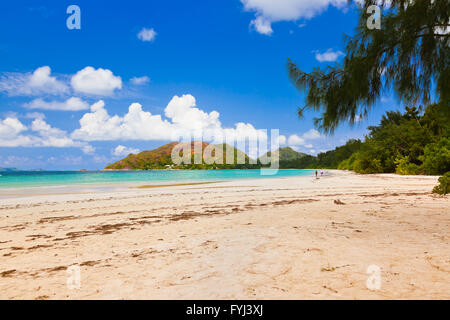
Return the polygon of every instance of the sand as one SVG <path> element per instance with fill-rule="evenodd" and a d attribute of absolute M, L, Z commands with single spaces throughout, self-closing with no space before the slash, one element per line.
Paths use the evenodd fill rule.
<path fill-rule="evenodd" d="M 0 299 L 450 299 L 450 198 L 434 195 L 429 192 L 437 182 L 437 177 L 379 175 L 358 175 L 346 172 L 331 171 L 331 175 L 317 180 L 312 177 L 299 177 L 221 182 L 204 185 L 187 185 L 142 189 L 132 186 L 65 193 L 58 190 L 22 195 L 0 200 Z M 81 281 L 75 281 L 78 269 Z"/>

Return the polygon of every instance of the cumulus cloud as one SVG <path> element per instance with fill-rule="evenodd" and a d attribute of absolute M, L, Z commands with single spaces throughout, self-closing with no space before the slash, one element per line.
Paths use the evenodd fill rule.
<path fill-rule="evenodd" d="M 3 139 L 14 138 L 21 132 L 26 130 L 26 128 L 18 119 L 9 117 L 3 120 L 0 119 L 0 139 Z"/>
<path fill-rule="evenodd" d="M 133 148 L 129 148 L 125 146 L 122 145 L 118 145 L 111 153 L 115 156 L 126 156 L 132 153 L 135 154 L 139 153 L 140 150 L 138 149 Z"/>
<path fill-rule="evenodd" d="M 92 152 L 93 148 L 85 142 L 75 141 L 68 136 L 67 132 L 51 126 L 41 117 L 36 117 L 28 127 L 16 118 L 9 117 L 5 119 L 0 119 L 0 147 L 56 147 L 60 148 L 67 147 L 75 147 L 80 148 L 87 153 Z"/>
<path fill-rule="evenodd" d="M 122 89 L 122 81 L 121 77 L 114 75 L 110 70 L 101 68 L 95 69 L 93 67 L 89 66 L 81 70 L 76 73 L 71 79 L 71 84 L 74 91 L 86 94 L 95 95 L 103 95 L 108 96 L 113 94 L 115 89 Z"/>
<path fill-rule="evenodd" d="M 89 109 L 89 104 L 81 99 L 76 97 L 72 97 L 64 101 L 53 101 L 47 102 L 40 98 L 34 100 L 29 103 L 26 103 L 24 106 L 29 109 L 53 110 L 62 111 L 76 111 L 85 110 Z"/>
<path fill-rule="evenodd" d="M 310 130 L 303 134 L 302 137 L 307 140 L 312 140 L 321 138 L 322 136 L 319 131 L 318 131 L 314 129 L 310 129 Z"/>
<path fill-rule="evenodd" d="M 57 128 L 53 128 L 42 119 L 35 119 L 31 125 L 31 130 L 37 133 L 39 138 L 33 137 L 37 139 L 33 142 L 33 146 L 51 147 L 68 147 L 81 146 L 76 142 L 75 142 L 67 136 L 67 132 Z"/>
<path fill-rule="evenodd" d="M 101 100 L 91 106 L 91 112 L 84 115 L 80 120 L 80 128 L 76 130 L 72 133 L 72 138 L 87 141 L 127 140 L 166 140 L 170 133 L 171 125 L 168 121 L 162 119 L 160 115 L 153 115 L 149 112 L 142 111 L 142 106 L 138 103 L 134 103 L 129 106 L 128 113 L 123 117 L 116 115 L 110 116 L 105 108 L 105 102 Z"/>
<path fill-rule="evenodd" d="M 141 85 L 146 84 L 150 82 L 150 78 L 147 76 L 144 76 L 140 77 L 134 77 L 130 79 L 130 82 L 135 85 Z"/>
<path fill-rule="evenodd" d="M 273 33 L 273 29 L 272 29 L 270 20 L 263 18 L 265 17 L 260 16 L 250 22 L 251 25 L 258 33 L 266 35 L 270 35 Z"/>
<path fill-rule="evenodd" d="M 322 12 L 332 5 L 339 8 L 343 7 L 347 2 L 347 0 L 276 0 L 240 0 L 243 5 L 245 10 L 255 12 L 256 18 L 252 20 L 251 25 L 254 26 L 256 31 L 269 36 L 272 32 L 271 23 L 281 21 L 295 21 L 302 18 L 305 19 L 309 19 Z"/>
<path fill-rule="evenodd" d="M 85 141 L 128 140 L 177 140 L 187 138 L 202 139 L 208 141 L 220 142 L 219 140 L 229 139 L 235 141 L 266 138 L 268 134 L 263 130 L 258 130 L 248 123 L 236 123 L 234 128 L 223 128 L 219 119 L 219 115 L 217 111 L 206 112 L 196 107 L 196 99 L 191 95 L 173 96 L 163 113 L 168 119 L 163 119 L 161 115 L 155 115 L 143 110 L 142 105 L 138 103 L 134 103 L 129 106 L 128 113 L 122 117 L 118 115 L 109 115 L 102 100 L 92 105 L 90 113 L 86 113 L 80 120 L 80 128 L 72 132 L 72 138 Z"/>
<path fill-rule="evenodd" d="M 290 135 L 288 139 L 288 144 L 291 146 L 298 146 L 303 145 L 305 144 L 305 140 L 301 137 L 296 134 L 292 134 L 294 135 Z"/>
<path fill-rule="evenodd" d="M 157 34 L 153 28 L 150 29 L 144 28 L 137 34 L 138 39 L 139 39 L 144 42 L 152 42 L 154 41 Z"/>
<path fill-rule="evenodd" d="M 92 146 L 87 144 L 85 145 L 80 149 L 84 152 L 83 153 L 90 155 L 93 155 L 94 154 L 96 150 L 97 149 Z"/>
<path fill-rule="evenodd" d="M 318 52 L 315 53 L 315 57 L 317 61 L 322 62 L 332 62 L 337 61 L 338 58 L 344 55 L 344 53 L 340 51 L 335 51 L 332 49 L 328 49 L 327 51 L 322 53 Z"/>
<path fill-rule="evenodd" d="M 66 93 L 70 90 L 65 83 L 57 79 L 53 76 L 51 76 L 51 68 L 48 66 L 43 66 L 30 73 L 5 73 L 0 78 L 0 91 L 5 92 L 11 96 L 29 96 L 45 94 L 57 95 Z"/>
<path fill-rule="evenodd" d="M 79 71 L 74 76 L 66 75 L 61 75 L 59 79 L 51 75 L 51 70 L 49 66 L 43 66 L 32 72 L 26 73 L 8 72 L 0 75 L 0 92 L 4 92 L 11 96 L 31 96 L 60 95 L 69 96 L 74 94 L 74 92 L 90 95 L 102 95 L 109 96 L 113 94 L 115 90 L 122 89 L 122 78 L 114 75 L 110 70 L 101 68 L 95 69 L 89 66 Z M 148 77 L 132 78 L 132 83 L 137 84 L 143 84 L 149 81 Z M 71 99 L 69 103 L 77 103 L 78 107 L 69 106 L 70 111 L 73 107 L 77 110 L 86 109 L 86 105 L 80 106 L 80 100 Z M 46 104 L 51 108 L 55 108 L 56 104 Z M 40 104 L 44 105 L 40 99 Z M 61 106 L 60 102 L 57 106 Z"/>
<path fill-rule="evenodd" d="M 314 129 L 310 129 L 310 130 L 304 133 L 300 136 L 296 134 L 290 135 L 287 142 L 289 146 L 303 146 L 308 147 L 312 145 L 306 141 L 313 140 L 315 140 L 321 138 L 322 138 L 322 136 L 318 131 Z"/>
<path fill-rule="evenodd" d="M 25 114 L 25 118 L 32 119 L 44 119 L 46 118 L 45 114 L 38 112 L 30 112 Z"/>

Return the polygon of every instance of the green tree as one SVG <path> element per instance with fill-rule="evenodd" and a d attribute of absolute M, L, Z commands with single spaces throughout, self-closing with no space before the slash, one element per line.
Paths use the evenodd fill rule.
<path fill-rule="evenodd" d="M 381 21 L 381 30 L 367 28 L 367 7 L 377 4 L 378 0 L 366 0 L 360 9 L 360 16 L 355 35 L 351 37 L 346 37 L 345 56 L 343 63 L 327 67 L 326 69 L 316 68 L 310 73 L 303 72 L 295 63 L 288 59 L 288 69 L 290 78 L 300 91 L 307 91 L 305 106 L 298 111 L 300 117 L 306 107 L 321 112 L 321 117 L 316 119 L 316 126 L 326 132 L 331 133 L 343 121 L 355 122 L 357 116 L 365 116 L 383 94 L 393 89 L 401 102 L 416 104 L 428 104 L 432 99 L 432 88 L 435 87 L 435 97 L 448 106 L 450 99 L 450 53 L 448 28 L 450 27 L 450 0 L 392 0 L 384 5 Z"/>
<path fill-rule="evenodd" d="M 423 168 L 425 173 L 435 175 L 442 174 L 450 170 L 450 138 L 442 138 L 439 142 L 430 144 L 427 145 L 424 150 L 424 154 L 421 158 L 423 161 Z"/>

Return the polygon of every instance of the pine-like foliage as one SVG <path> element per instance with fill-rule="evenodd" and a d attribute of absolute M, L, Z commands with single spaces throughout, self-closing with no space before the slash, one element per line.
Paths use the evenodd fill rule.
<path fill-rule="evenodd" d="M 393 89 L 401 102 L 414 105 L 427 104 L 433 100 L 450 104 L 450 0 L 398 0 L 382 1 L 381 29 L 368 29 L 367 24 L 368 15 L 367 7 L 381 2 L 376 0 L 366 0 L 360 8 L 359 22 L 354 37 L 346 37 L 345 57 L 342 63 L 322 69 L 315 67 L 311 73 L 303 72 L 296 64 L 288 59 L 288 69 L 290 78 L 300 91 L 307 91 L 305 107 L 299 109 L 299 117 L 306 107 L 322 112 L 322 116 L 316 119 L 316 126 L 324 132 L 331 133 L 342 121 L 349 121 L 352 125 L 359 116 L 365 116 L 383 94 Z"/>

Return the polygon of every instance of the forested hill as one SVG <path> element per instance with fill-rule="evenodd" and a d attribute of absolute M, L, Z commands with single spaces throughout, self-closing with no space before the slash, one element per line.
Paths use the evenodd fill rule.
<path fill-rule="evenodd" d="M 205 150 L 209 145 L 207 142 L 191 142 L 191 164 L 183 164 L 177 165 L 173 162 L 171 157 L 173 148 L 179 144 L 179 142 L 172 142 L 156 149 L 148 151 L 144 151 L 138 154 L 130 154 L 125 158 L 107 166 L 104 170 L 139 170 L 162 169 L 166 169 L 170 168 L 177 169 L 246 169 L 259 168 L 259 166 L 255 164 L 250 164 L 250 158 L 243 152 L 233 147 L 229 147 L 233 150 L 233 164 L 226 164 L 226 151 L 227 145 L 223 144 L 215 145 L 215 148 L 222 149 L 222 153 L 224 157 L 223 164 L 217 163 L 210 164 L 206 163 L 202 157 Z M 246 160 L 244 164 L 238 164 L 238 158 Z M 196 143 L 201 143 L 201 149 L 195 147 Z M 179 152 L 181 158 L 183 156 L 182 152 Z M 214 157 L 216 153 L 212 152 L 212 156 Z M 194 162 L 202 162 L 197 164 Z"/>

